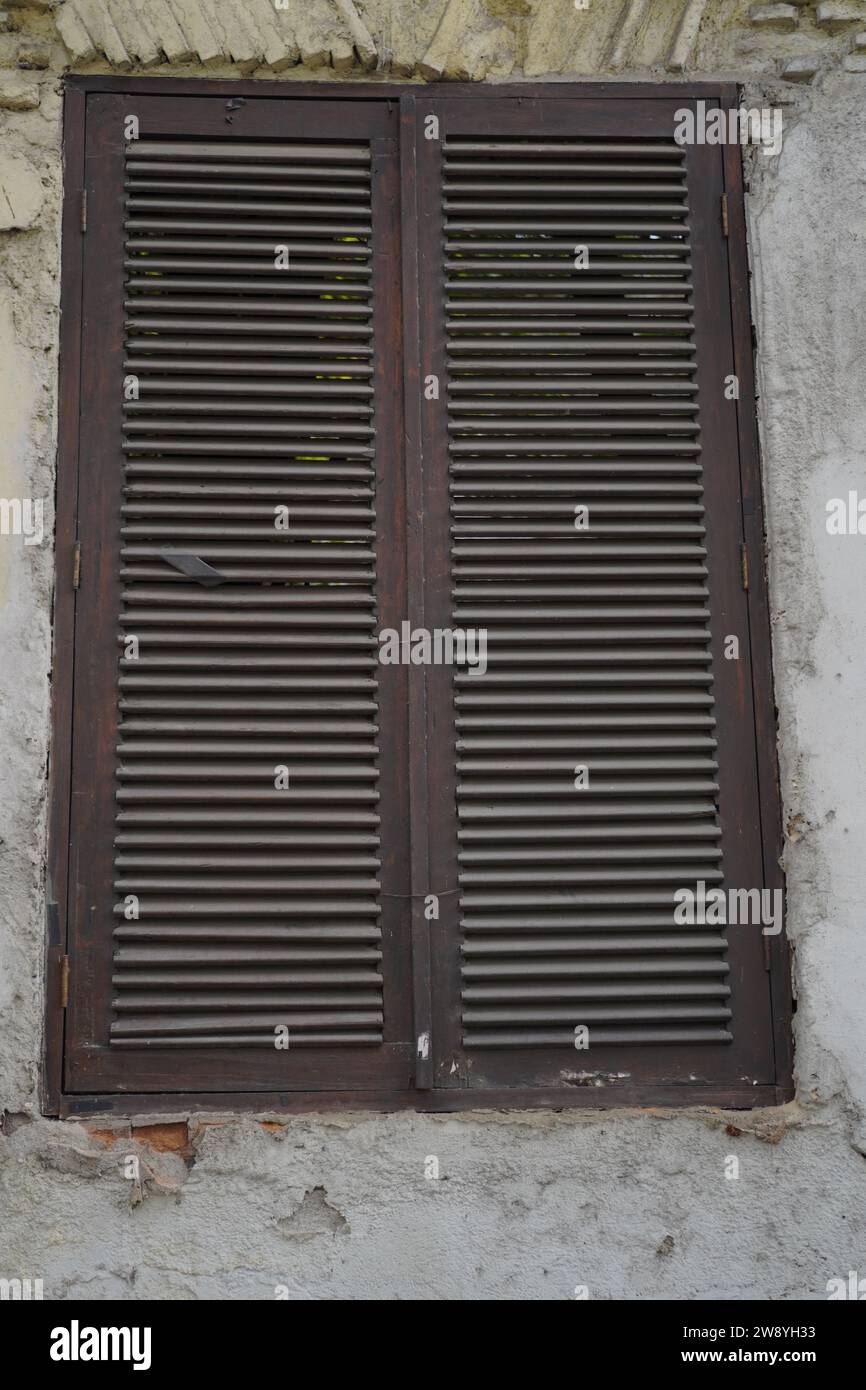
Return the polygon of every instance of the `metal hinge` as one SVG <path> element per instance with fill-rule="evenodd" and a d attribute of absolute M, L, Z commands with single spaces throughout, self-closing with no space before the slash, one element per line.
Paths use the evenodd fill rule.
<path fill-rule="evenodd" d="M 81 559 L 81 546 L 79 542 L 76 542 L 73 549 L 73 557 L 72 584 L 73 590 L 78 590 L 80 583 Z"/>
<path fill-rule="evenodd" d="M 60 966 L 60 980 L 61 1008 L 66 1009 L 68 1005 L 69 993 L 69 957 L 65 955 L 61 957 Z"/>
<path fill-rule="evenodd" d="M 83 189 L 81 194 L 80 225 L 82 234 L 87 233 L 87 190 Z"/>
<path fill-rule="evenodd" d="M 721 217 L 723 234 L 727 239 L 729 232 L 728 196 L 724 192 L 721 196 Z"/>
<path fill-rule="evenodd" d="M 748 553 L 746 545 L 743 542 L 740 547 L 741 551 L 741 569 L 742 587 L 745 591 L 749 591 L 749 568 Z"/>

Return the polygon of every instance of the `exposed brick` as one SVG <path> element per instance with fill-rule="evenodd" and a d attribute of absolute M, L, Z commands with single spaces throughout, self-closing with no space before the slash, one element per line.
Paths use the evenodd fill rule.
<path fill-rule="evenodd" d="M 35 109 L 39 106 L 40 98 L 39 88 L 34 82 L 26 80 L 23 75 L 16 72 L 3 73 L 0 79 L 0 109 L 15 111 L 23 111 Z"/>
<path fill-rule="evenodd" d="M 126 1129 L 112 1130 L 91 1128 L 88 1126 L 88 1133 L 94 1140 L 105 1145 L 114 1145 L 120 1138 L 129 1138 L 129 1133 L 128 1126 Z"/>
<path fill-rule="evenodd" d="M 789 60 L 782 69 L 782 76 L 789 81 L 808 82 L 813 78 L 820 64 L 816 58 L 798 57 Z"/>
<path fill-rule="evenodd" d="M 706 7 L 706 0 L 687 0 L 669 49 L 666 64 L 667 70 L 673 72 L 684 72 L 696 40 Z"/>
<path fill-rule="evenodd" d="M 362 20 L 352 0 L 334 0 L 335 7 L 346 25 L 361 66 L 366 69 L 375 67 L 377 59 L 377 51 L 374 40 Z"/>
<path fill-rule="evenodd" d="M 60 38 L 65 45 L 74 61 L 88 62 L 96 57 L 97 50 L 94 42 L 73 4 L 66 4 L 60 11 L 57 20 L 57 29 Z"/>
<path fill-rule="evenodd" d="M 749 13 L 751 23 L 764 29 L 782 32 L 790 32 L 798 25 L 798 10 L 793 4 L 783 3 L 774 3 L 754 6 Z"/>
<path fill-rule="evenodd" d="M 133 1127 L 132 1138 L 145 1144 L 157 1152 L 176 1152 L 184 1156 L 191 1153 L 187 1121 L 170 1123 L 148 1124 Z"/>
<path fill-rule="evenodd" d="M 51 53 L 49 44 L 33 42 L 22 44 L 17 59 L 17 66 L 22 69 L 29 70 L 43 70 L 49 68 L 51 61 Z"/>
<path fill-rule="evenodd" d="M 866 16 L 863 0 L 825 0 L 817 5 L 816 16 L 816 21 L 818 25 L 828 29 L 831 33 L 839 31 L 851 26 L 861 24 Z"/>

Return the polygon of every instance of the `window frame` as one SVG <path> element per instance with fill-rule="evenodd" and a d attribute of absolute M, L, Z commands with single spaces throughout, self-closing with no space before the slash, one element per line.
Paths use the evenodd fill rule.
<path fill-rule="evenodd" d="M 404 338 L 404 432 L 407 452 L 416 447 L 422 432 L 420 393 L 405 390 L 405 385 L 422 375 L 413 344 L 419 343 L 416 116 L 426 97 L 431 102 L 495 99 L 704 100 L 729 108 L 740 100 L 736 83 L 592 83 L 461 84 L 428 87 L 400 82 L 266 82 L 185 78 L 70 77 L 65 80 L 55 587 L 45 988 L 47 990 L 42 1092 L 44 1113 L 53 1115 L 172 1113 L 203 1109 L 292 1113 L 336 1109 L 456 1111 L 491 1107 L 507 1109 L 710 1105 L 742 1109 L 784 1103 L 793 1097 L 789 953 L 785 934 L 765 938 L 776 1083 L 761 1085 L 667 1085 L 655 1083 L 562 1089 L 433 1090 L 430 1069 L 420 1059 L 414 1086 L 407 1090 L 92 1093 L 63 1092 L 64 1000 L 68 988 L 66 970 L 75 594 L 72 583 L 77 525 L 83 272 L 82 202 L 87 99 L 94 94 L 235 97 L 316 102 L 349 100 L 399 103 Z M 751 577 L 747 602 L 757 751 L 758 801 L 765 886 L 785 890 L 779 859 L 782 843 L 742 163 L 737 146 L 722 146 L 724 191 L 730 232 L 727 245 L 734 369 L 739 378 L 740 396 L 735 408 L 742 499 L 743 557 Z M 427 843 L 428 769 L 418 728 L 411 721 L 425 719 L 417 701 L 410 702 L 410 773 L 414 784 L 410 813 L 412 894 L 429 891 Z M 430 944 L 423 917 L 423 899 L 415 897 L 411 924 L 415 1000 L 429 1000 Z M 422 500 L 418 470 L 407 469 L 408 512 L 421 512 Z M 424 540 L 410 528 L 410 573 L 417 574 Z M 421 595 L 409 585 L 407 618 L 418 622 Z M 430 1029 L 431 1019 L 415 1014 L 415 1035 Z"/>

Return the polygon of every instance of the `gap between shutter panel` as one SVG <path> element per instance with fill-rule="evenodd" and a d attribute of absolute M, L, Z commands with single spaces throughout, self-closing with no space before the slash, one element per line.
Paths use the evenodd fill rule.
<path fill-rule="evenodd" d="M 401 253 L 403 324 L 403 392 L 405 427 L 407 576 L 406 593 L 406 617 L 412 629 L 426 626 L 425 607 L 426 574 L 425 545 L 428 522 L 424 505 L 424 370 L 420 356 L 421 286 L 419 276 L 419 242 L 415 93 L 402 95 L 400 102 L 401 218 Z M 430 747 L 427 734 L 426 671 L 423 666 L 410 667 L 408 672 L 409 716 L 409 771 L 412 946 L 413 1048 L 415 1088 L 429 1090 L 433 1080 L 433 1019 L 431 965 L 435 926 L 425 915 L 425 900 L 433 890 L 428 839 L 430 830 Z"/>

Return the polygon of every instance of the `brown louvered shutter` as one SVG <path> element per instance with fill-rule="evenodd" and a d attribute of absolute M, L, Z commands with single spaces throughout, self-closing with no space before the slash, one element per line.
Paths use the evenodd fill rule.
<path fill-rule="evenodd" d="M 739 149 L 675 143 L 676 116 L 696 95 L 615 88 L 475 91 L 362 85 L 338 97 L 317 87 L 76 80 L 67 127 L 50 903 L 48 1089 L 58 1110 L 251 1099 L 252 1104 L 384 1103 L 443 1109 L 476 1104 L 765 1103 L 788 1096 L 785 944 L 760 926 L 677 925 L 676 890 L 778 888 L 778 806 Z M 380 636 L 405 624 L 433 633 L 485 633 L 487 669 L 379 663 Z M 701 91 L 710 104 L 731 105 L 736 93 Z"/>
<path fill-rule="evenodd" d="M 735 372 L 720 148 L 675 143 L 675 113 L 688 99 L 454 98 L 426 95 L 417 102 L 423 372 L 437 375 L 442 390 L 423 412 L 428 627 L 486 630 L 488 671 L 432 669 L 427 676 L 431 743 L 431 881 L 449 891 L 431 933 L 434 992 L 434 1085 L 475 1089 L 604 1087 L 627 1098 L 704 1086 L 739 1094 L 775 1080 L 769 985 L 760 926 L 675 926 L 674 892 L 697 884 L 751 889 L 763 885 L 747 597 L 741 576 L 742 521 L 735 404 L 724 397 L 725 376 Z M 739 637 L 739 660 L 724 659 L 727 635 Z"/>
<path fill-rule="evenodd" d="M 385 104 L 95 94 L 88 99 L 79 510 L 81 577 L 77 603 L 71 852 L 70 989 L 65 1084 L 68 1091 L 396 1090 L 408 1086 L 411 1015 L 404 897 L 407 891 L 406 669 L 377 667 L 377 629 L 399 623 L 404 603 L 399 328 L 393 264 L 399 259 L 396 121 Z"/>

